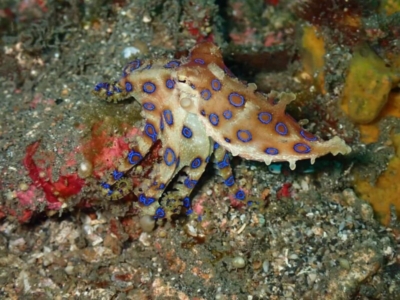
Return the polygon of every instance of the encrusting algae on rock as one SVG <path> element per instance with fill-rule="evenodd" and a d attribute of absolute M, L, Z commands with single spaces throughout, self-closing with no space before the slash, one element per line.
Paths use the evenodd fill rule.
<path fill-rule="evenodd" d="M 255 83 L 246 84 L 237 79 L 225 65 L 219 47 L 206 41 L 194 47 L 188 56 L 181 59 L 134 60 L 125 67 L 121 79 L 114 83 L 98 83 L 94 90 L 94 94 L 107 101 L 116 102 L 132 96 L 142 105 L 144 119 L 143 133 L 131 141 L 130 148 L 110 176 L 104 179 L 102 186 L 105 194 L 114 199 L 123 198 L 130 187 L 126 188 L 130 171 L 138 165 L 156 142 L 161 141 L 160 160 L 155 163 L 150 173 L 133 192 L 137 195 L 142 215 L 152 215 L 156 219 L 168 218 L 183 211 L 189 214 L 193 213 L 190 195 L 204 171 L 213 154 L 218 168 L 235 201 L 242 203 L 246 198 L 246 193 L 236 185 L 230 165 L 230 154 L 250 160 L 262 161 L 269 165 L 273 162 L 288 161 L 292 170 L 297 160 L 308 159 L 313 163 L 317 157 L 327 154 L 347 154 L 352 150 L 337 136 L 328 141 L 321 141 L 316 137 L 302 129 L 285 111 L 285 106 L 296 98 L 294 94 L 272 92 L 268 94 L 258 92 Z M 186 175 L 182 183 L 175 184 L 173 192 L 163 194 L 170 183 L 182 170 Z M 124 191 L 118 188 L 120 181 L 124 182 Z"/>

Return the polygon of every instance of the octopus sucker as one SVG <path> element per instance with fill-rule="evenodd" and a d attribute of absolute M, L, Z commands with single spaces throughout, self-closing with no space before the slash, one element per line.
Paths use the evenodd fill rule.
<path fill-rule="evenodd" d="M 236 184 L 229 161 L 230 154 L 250 160 L 261 161 L 268 165 L 274 162 L 287 161 L 293 170 L 298 160 L 310 159 L 313 164 L 316 158 L 330 153 L 334 155 L 351 153 L 351 149 L 341 138 L 335 137 L 328 141 L 323 141 L 305 130 L 289 115 L 285 111 L 286 106 L 297 97 L 292 93 L 272 91 L 268 94 L 257 91 L 257 86 L 253 83 L 245 83 L 236 78 L 225 65 L 220 49 L 212 43 L 205 42 L 197 45 L 191 50 L 189 56 L 178 59 L 133 60 L 124 67 L 121 79 L 113 83 L 101 82 L 94 86 L 93 94 L 109 102 L 116 102 L 132 97 L 142 105 L 142 115 L 144 119 L 141 134 L 136 137 L 130 150 L 120 159 L 123 163 L 100 183 L 101 190 L 109 198 L 115 200 L 132 192 L 130 170 L 142 168 L 141 161 L 151 150 L 154 144 L 160 145 L 159 159 L 152 167 L 151 171 L 133 191 L 138 198 L 138 206 L 142 215 L 149 215 L 154 219 L 170 218 L 174 214 L 185 213 L 189 215 L 193 212 L 190 196 L 214 153 L 214 158 L 226 186 L 237 201 L 244 201 L 247 197 L 246 193 Z M 166 192 L 166 188 L 182 170 L 187 174 L 172 187 L 173 192 Z"/>

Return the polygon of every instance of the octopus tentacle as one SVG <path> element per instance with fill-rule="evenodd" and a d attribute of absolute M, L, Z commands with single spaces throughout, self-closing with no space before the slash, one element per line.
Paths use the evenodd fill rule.
<path fill-rule="evenodd" d="M 215 152 L 214 150 L 214 158 L 216 165 L 225 184 L 228 188 L 230 192 L 236 200 L 243 201 L 246 199 L 246 195 L 244 191 L 238 187 L 235 181 L 230 163 L 229 153 L 224 149 L 216 142 L 214 145 Z"/>

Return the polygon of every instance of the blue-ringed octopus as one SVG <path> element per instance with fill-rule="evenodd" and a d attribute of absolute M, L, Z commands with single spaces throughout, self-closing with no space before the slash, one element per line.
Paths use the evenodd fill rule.
<path fill-rule="evenodd" d="M 107 101 L 116 102 L 132 97 L 141 104 L 144 120 L 142 132 L 130 146 L 130 150 L 120 164 L 101 185 L 106 195 L 116 200 L 125 195 L 119 191 L 119 184 L 127 172 L 139 164 L 157 141 L 161 141 L 160 161 L 155 162 L 149 175 L 134 192 L 138 198 L 143 213 L 156 219 L 169 218 L 180 208 L 188 214 L 192 213 L 190 195 L 203 173 L 211 158 L 215 161 L 225 184 L 234 197 L 239 201 L 246 200 L 246 193 L 238 187 L 235 181 L 230 164 L 230 155 L 242 157 L 247 160 L 261 161 L 267 164 L 284 161 L 289 162 L 290 168 L 294 169 L 296 160 L 310 159 L 312 164 L 317 157 L 330 153 L 334 155 L 350 153 L 351 149 L 341 138 L 335 137 L 328 141 L 323 141 L 301 128 L 294 119 L 285 112 L 286 105 L 295 99 L 295 94 L 273 91 L 268 94 L 258 92 L 255 83 L 246 84 L 236 78 L 225 65 L 219 48 L 214 43 L 204 42 L 195 46 L 187 57 L 179 59 L 134 60 L 127 64 L 119 81 L 112 83 L 98 83 L 94 89 L 94 94 Z M 167 187 L 181 170 L 186 174 L 182 184 L 174 186 L 174 192 L 163 195 Z M 174 203 L 173 208 L 168 210 L 168 203 Z"/>

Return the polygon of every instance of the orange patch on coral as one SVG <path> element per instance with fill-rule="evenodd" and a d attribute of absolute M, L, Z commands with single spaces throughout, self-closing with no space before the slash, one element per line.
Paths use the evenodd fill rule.
<path fill-rule="evenodd" d="M 359 125 L 361 136 L 361 141 L 366 144 L 373 143 L 378 141 L 380 131 L 379 128 L 379 122 L 382 118 L 390 116 L 400 118 L 400 93 L 396 92 L 390 92 L 387 103 L 379 115 L 376 121 L 369 124 L 363 125 Z"/>
<path fill-rule="evenodd" d="M 400 186 L 398 182 L 400 174 L 400 134 L 392 134 L 392 140 L 396 149 L 396 154 L 390 161 L 387 168 L 379 177 L 377 181 L 374 185 L 371 185 L 369 181 L 357 176 L 355 181 L 356 189 L 363 199 L 368 201 L 373 207 L 379 218 L 384 225 L 388 225 L 390 221 L 390 206 L 394 204 L 398 216 L 400 217 Z"/>

